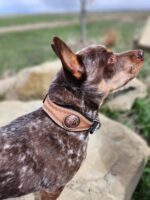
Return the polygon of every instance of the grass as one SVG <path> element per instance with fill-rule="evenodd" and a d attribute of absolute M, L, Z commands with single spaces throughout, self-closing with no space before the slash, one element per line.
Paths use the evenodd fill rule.
<path fill-rule="evenodd" d="M 55 57 L 51 50 L 50 45 L 52 38 L 55 35 L 59 36 L 66 41 L 70 38 L 74 40 L 79 42 L 80 29 L 79 25 L 70 25 L 70 26 L 54 28 L 42 30 L 37 30 L 26 32 L 16 33 L 12 33 L 0 35 L 0 72 L 1 77 L 5 70 L 15 72 L 25 67 L 39 64 L 47 60 L 52 60 L 57 57 Z M 144 20 L 134 22 L 134 20 L 121 22 L 123 20 L 119 20 L 102 20 L 98 22 L 90 23 L 88 25 L 88 32 L 87 36 L 89 40 L 93 40 L 99 43 L 102 35 L 109 29 L 115 29 L 119 34 L 119 40 L 114 50 L 119 51 L 126 50 L 132 48 L 132 43 L 134 35 L 138 30 L 138 29 L 144 25 Z M 142 72 L 142 76 L 148 73 L 146 72 Z M 37 19 L 34 15 L 32 20 Z M 45 18 L 45 16 L 41 16 L 41 18 Z M 17 21 L 21 21 L 20 17 Z M 28 16 L 29 19 L 32 16 Z M 40 16 L 36 17 L 40 19 Z M 22 18 L 25 20 L 25 17 Z M 150 62 L 150 59 L 147 60 Z M 148 71 L 148 66 L 147 69 Z"/>
<path fill-rule="evenodd" d="M 1 17 L 0 20 L 0 27 L 9 26 L 17 25 L 21 25 L 31 23 L 49 22 L 64 20 L 70 20 L 78 18 L 79 17 L 75 14 L 43 14 L 39 15 L 23 15 L 17 16 Z"/>
<path fill-rule="evenodd" d="M 149 200 L 150 198 L 150 159 L 145 169 L 142 177 L 139 184 L 138 185 L 134 194 L 132 198 L 132 200 Z"/>
<path fill-rule="evenodd" d="M 61 35 L 61 37 L 65 39 L 70 36 L 78 33 L 79 26 L 72 26 L 68 27 L 56 28 L 54 29 L 38 30 L 25 33 L 14 33 L 2 35 L 0 35 L 0 64 L 1 62 L 0 69 L 0 74 L 1 74 L 6 70 L 18 71 L 19 70 L 28 66 L 36 65 L 47 60 L 52 60 L 55 58 L 50 47 L 50 43 L 53 36 L 56 35 Z"/>
<path fill-rule="evenodd" d="M 0 35 L 0 76 L 2 76 L 5 71 L 10 71 L 15 72 L 23 68 L 30 66 L 39 64 L 48 60 L 52 60 L 56 58 L 50 47 L 50 43 L 54 35 L 59 36 L 67 42 L 69 37 L 74 41 L 80 42 L 79 41 L 80 28 L 79 25 L 70 25 L 70 26 L 54 28 L 53 29 L 37 30 L 27 32 L 15 33 L 11 33 L 3 35 Z M 134 36 L 141 30 L 145 23 L 146 15 L 142 15 L 142 17 L 137 20 L 128 19 L 123 17 L 108 20 L 108 19 L 101 20 L 98 22 L 88 23 L 88 29 L 87 36 L 89 41 L 93 40 L 98 43 L 100 43 L 101 38 L 108 29 L 112 29 L 118 32 L 119 36 L 118 42 L 114 49 L 116 51 L 122 51 L 132 49 Z M 102 113 L 111 118 L 125 124 L 138 132 L 150 143 L 150 125 L 149 127 L 150 119 L 150 92 L 145 99 L 136 100 L 132 108 L 129 112 L 125 112 L 113 111 L 105 107 L 104 106 L 101 110 Z M 146 167 L 143 175 L 140 182 L 137 187 L 132 200 L 150 200 L 150 160 Z M 44 15 L 38 16 L 26 16 L 7 18 L 0 18 L 0 26 L 17 24 L 21 24 L 46 21 L 54 21 L 56 16 Z M 150 75 L 150 57 L 148 52 L 146 52 L 145 57 L 145 63 L 144 67 L 139 76 L 139 78 L 145 78 Z M 72 19 L 78 16 L 72 15 L 66 15 L 62 16 L 57 16 L 57 20 L 66 19 Z"/>

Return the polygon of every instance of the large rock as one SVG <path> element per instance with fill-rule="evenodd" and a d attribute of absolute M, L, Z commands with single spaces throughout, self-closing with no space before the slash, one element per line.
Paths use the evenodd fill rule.
<path fill-rule="evenodd" d="M 138 45 L 138 47 L 143 48 L 149 50 L 150 50 L 150 36 L 149 38 L 150 32 L 150 16 L 147 20 L 147 21 L 143 30 L 139 38 Z"/>
<path fill-rule="evenodd" d="M 87 158 L 86 159 L 78 173 L 65 189 L 59 199 L 62 200 L 100 200 L 98 199 L 107 200 L 129 200 L 137 184 L 142 173 L 148 157 L 150 154 L 150 150 L 147 145 L 145 141 L 139 136 L 124 126 L 101 115 L 100 116 L 101 122 L 103 127 L 90 136 Z M 13 102 L 9 101 L 5 102 L 0 102 L 0 125 L 5 125 L 13 119 L 19 116 L 35 109 L 41 106 L 41 101 L 34 101 L 27 103 L 22 103 L 18 101 Z"/>
<path fill-rule="evenodd" d="M 16 78 L 14 75 L 13 77 L 9 77 L 2 80 L 0 80 L 0 99 L 6 98 L 8 94 L 8 91 L 12 91 L 11 90 L 15 83 L 16 79 Z"/>
<path fill-rule="evenodd" d="M 35 200 L 35 198 L 34 194 L 28 194 L 30 195 L 26 195 L 18 198 L 11 198 L 6 200 L 16 200 L 14 199 L 21 200 Z"/>
<path fill-rule="evenodd" d="M 130 110 L 135 100 L 135 99 L 140 98 L 144 98 L 147 94 L 147 86 L 139 80 L 135 78 L 126 85 L 123 87 L 116 91 L 108 97 L 108 100 L 107 100 L 105 105 L 111 109 L 112 110 L 118 110 L 123 111 Z"/>
<path fill-rule="evenodd" d="M 22 69 L 15 77 L 5 79 L 0 81 L 0 85 L 2 85 L 1 89 L 0 90 L 0 96 L 3 96 L 7 98 L 5 99 L 18 99 L 22 100 L 37 99 L 41 99 L 44 97 L 48 90 L 50 83 L 58 71 L 61 67 L 61 65 L 60 61 L 55 61 L 51 62 L 47 62 L 42 64 L 38 66 Z"/>

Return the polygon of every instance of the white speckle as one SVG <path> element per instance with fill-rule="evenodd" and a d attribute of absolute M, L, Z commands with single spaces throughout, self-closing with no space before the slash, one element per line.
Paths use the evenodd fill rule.
<path fill-rule="evenodd" d="M 69 150 L 68 151 L 68 155 L 73 154 L 73 150 L 71 149 Z"/>
<path fill-rule="evenodd" d="M 11 131 L 15 131 L 16 129 L 17 128 L 13 127 L 12 126 Z"/>
<path fill-rule="evenodd" d="M 74 136 L 74 138 L 77 134 L 78 133 L 72 132 L 68 132 L 68 135 Z"/>
<path fill-rule="evenodd" d="M 63 143 L 61 139 L 58 140 L 59 144 L 61 144 L 62 146 Z"/>
<path fill-rule="evenodd" d="M 30 155 L 31 153 L 28 149 L 26 152 L 27 155 Z"/>
<path fill-rule="evenodd" d="M 44 186 L 48 186 L 49 182 L 49 179 L 47 178 L 43 178 L 43 182 Z"/>
<path fill-rule="evenodd" d="M 23 156 L 19 156 L 19 160 L 22 162 L 25 160 L 26 156 L 24 154 Z"/>
<path fill-rule="evenodd" d="M 69 165 L 73 165 L 74 164 L 71 159 L 68 159 Z"/>
<path fill-rule="evenodd" d="M 85 135 L 84 134 L 80 134 L 76 137 L 80 140 L 83 141 L 85 139 Z"/>
<path fill-rule="evenodd" d="M 20 184 L 18 187 L 20 190 L 23 186 L 23 184 Z"/>
<path fill-rule="evenodd" d="M 83 152 L 87 151 L 86 150 L 86 146 L 83 146 Z"/>
<path fill-rule="evenodd" d="M 30 174 L 34 173 L 33 172 L 32 168 L 30 169 L 29 169 L 27 173 Z"/>
<path fill-rule="evenodd" d="M 9 175 L 13 175 L 14 173 L 15 172 L 9 171 L 4 174 Z"/>
<path fill-rule="evenodd" d="M 27 166 L 23 166 L 21 170 L 21 173 L 25 173 L 26 172 L 28 167 Z"/>
<path fill-rule="evenodd" d="M 11 146 L 12 145 L 6 144 L 5 144 L 3 148 L 5 149 L 9 149 Z"/>

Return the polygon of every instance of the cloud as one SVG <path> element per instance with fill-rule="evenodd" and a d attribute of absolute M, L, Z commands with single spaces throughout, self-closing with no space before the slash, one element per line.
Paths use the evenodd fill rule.
<path fill-rule="evenodd" d="M 112 10 L 118 9 L 116 10 L 123 9 L 140 9 L 138 10 L 143 9 L 150 9 L 150 0 L 93 0 L 93 3 L 91 3 L 90 8 L 90 10 L 96 10 L 96 9 L 101 10 L 114 9 Z"/>
<path fill-rule="evenodd" d="M 0 0 L 0 14 L 4 14 L 31 13 L 50 12 L 59 12 L 78 11 L 79 9 L 79 0 L 10 0 Z M 89 10 L 113 10 L 118 9 L 116 10 L 123 9 L 150 9 L 150 0 L 89 0 L 88 7 Z"/>

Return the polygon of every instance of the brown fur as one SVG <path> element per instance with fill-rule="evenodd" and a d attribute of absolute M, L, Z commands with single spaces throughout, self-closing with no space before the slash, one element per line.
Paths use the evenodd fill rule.
<path fill-rule="evenodd" d="M 56 200 L 65 186 L 73 177 L 80 167 L 83 160 L 85 160 L 88 141 L 88 132 L 84 131 L 79 133 L 66 131 L 53 122 L 41 108 L 33 112 L 23 116 L 15 120 L 6 126 L 0 128 L 0 199 L 20 196 L 32 192 L 41 191 L 41 200 Z M 139 50 L 130 51 L 119 54 L 115 54 L 109 51 L 104 47 L 99 45 L 90 46 L 74 54 L 65 43 L 55 36 L 52 46 L 57 56 L 61 59 L 63 67 L 58 73 L 50 86 L 48 94 L 50 99 L 55 103 L 75 110 L 94 120 L 98 115 L 99 106 L 100 106 L 107 95 L 112 91 L 122 86 L 137 75 L 143 63 L 143 52 Z"/>

